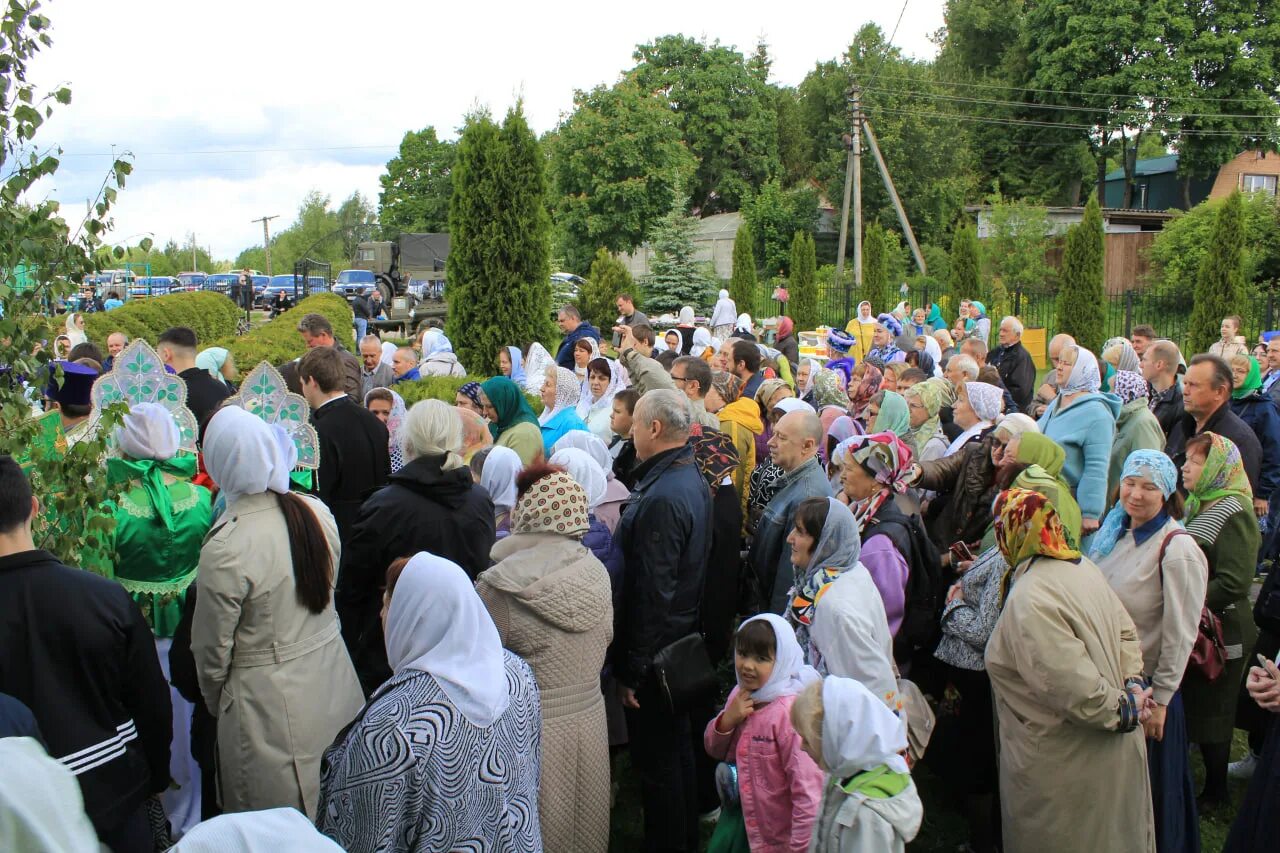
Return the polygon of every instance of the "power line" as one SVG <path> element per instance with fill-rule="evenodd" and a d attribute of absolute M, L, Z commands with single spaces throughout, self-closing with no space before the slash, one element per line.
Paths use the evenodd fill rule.
<path fill-rule="evenodd" d="M 1268 117 L 1256 114 L 1199 113 L 1174 113 L 1162 111 L 1145 111 L 1138 108 L 1116 109 L 1070 105 L 1047 104 L 1032 102 L 1000 100 L 934 93 L 915 90 L 895 89 L 880 87 L 866 87 L 870 90 L 883 93 L 920 97 L 950 102 L 1044 110 L 1084 112 L 1117 115 L 1127 114 L 1155 118 L 1159 117 L 1181 119 L 1185 118 L 1258 119 Z"/>
<path fill-rule="evenodd" d="M 974 122 L 984 124 L 1032 127 L 1050 129 L 1083 130 L 1093 130 L 1096 125 L 1044 121 L 1025 119 L 1011 119 L 971 115 L 962 113 L 948 113 L 906 110 L 880 106 L 872 106 L 871 110 L 883 113 Z M 1179 130 L 1181 136 L 1216 136 L 1237 138 L 1243 136 L 1271 136 L 1280 133 L 1280 124 L 1270 128 L 1260 129 L 1224 130 Z"/>
<path fill-rule="evenodd" d="M 399 148 L 399 143 L 389 145 L 367 145 L 345 146 L 274 148 L 218 149 L 183 151 L 134 152 L 134 156 L 186 156 L 263 153 L 284 153 L 371 150 L 390 150 Z M 82 152 L 63 152 L 60 157 L 96 157 L 115 156 L 108 152 L 94 153 Z"/>
<path fill-rule="evenodd" d="M 975 89 L 995 89 L 1043 94 L 1062 95 L 1072 95 L 1084 97 L 1119 99 L 1137 99 L 1145 96 L 1134 93 L 1106 93 L 1065 90 L 1045 89 L 1011 86 L 992 83 L 971 83 L 937 80 L 936 84 Z M 1184 95 L 1177 99 L 1184 101 L 1255 103 L 1254 99 L 1238 97 L 1216 97 L 1204 95 Z M 913 82 L 911 78 L 904 75 L 890 76 L 886 80 L 898 79 Z M 1274 99 L 1275 95 L 1269 95 L 1262 91 L 1255 93 Z"/>
<path fill-rule="evenodd" d="M 883 71 L 888 59 L 888 53 L 893 47 L 893 43 L 900 25 L 904 16 L 909 0 L 904 0 L 898 17 L 892 32 L 889 38 L 885 43 L 885 48 L 881 55 L 880 61 L 875 72 L 867 85 L 873 84 Z"/>

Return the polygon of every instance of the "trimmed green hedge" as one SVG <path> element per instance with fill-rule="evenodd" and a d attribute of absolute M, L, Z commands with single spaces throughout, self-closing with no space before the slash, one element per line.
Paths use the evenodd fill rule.
<path fill-rule="evenodd" d="M 414 381 L 395 384 L 394 389 L 404 400 L 408 408 L 417 402 L 428 399 L 436 399 L 444 401 L 451 405 L 455 403 L 457 391 L 468 382 L 482 383 L 489 377 L 477 376 L 453 377 L 441 377 L 433 376 Z M 544 406 L 539 398 L 526 393 L 525 396 L 534 412 L 540 412 Z"/>
<path fill-rule="evenodd" d="M 234 328 L 215 344 L 230 350 L 240 371 L 246 373 L 264 359 L 273 365 L 279 365 L 299 357 L 307 350 L 297 327 L 299 320 L 308 313 L 318 313 L 328 318 L 333 327 L 335 337 L 348 351 L 353 351 L 353 314 L 345 298 L 330 293 L 308 296 L 287 312 L 242 336 L 234 336 Z"/>
<path fill-rule="evenodd" d="M 192 328 L 202 349 L 218 339 L 233 336 L 242 314 L 227 296 L 213 292 L 182 292 L 141 300 L 132 301 L 112 311 L 85 314 L 86 332 L 90 340 L 105 348 L 107 337 L 114 332 L 124 332 L 131 340 L 142 338 L 154 346 L 159 335 L 169 328 L 179 326 Z"/>

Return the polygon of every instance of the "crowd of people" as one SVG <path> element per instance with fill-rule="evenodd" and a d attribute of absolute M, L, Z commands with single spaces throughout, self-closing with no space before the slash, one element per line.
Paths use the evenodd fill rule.
<path fill-rule="evenodd" d="M 134 397 L 99 475 L 119 488 L 109 577 L 63 564 L 32 538 L 44 501 L 17 460 L 0 456 L 0 752 L 9 771 L 0 775 L 0 848 L 20 850 L 200 850 L 607 851 L 620 772 L 639 780 L 645 851 L 696 851 L 710 822 L 709 851 L 904 851 L 931 807 L 949 805 L 964 817 L 969 851 L 1200 850 L 1199 815 L 1228 808 L 1228 776 L 1252 777 L 1226 849 L 1269 850 L 1280 827 L 1280 588 L 1271 569 L 1280 541 L 1280 335 L 1258 359 L 1237 342 L 1241 318 L 1226 318 L 1215 350 L 1188 357 L 1146 325 L 1092 353 L 1065 334 L 1048 342 L 1052 370 L 1040 381 L 1020 323 L 966 299 L 950 327 L 937 304 L 878 312 L 865 301 L 847 326 L 828 333 L 826 357 L 806 355 L 789 317 L 760 327 L 723 292 L 705 324 L 687 307 L 661 332 L 622 294 L 611 338 L 564 305 L 559 347 L 515 341 L 491 355 L 499 373 L 408 408 L 396 385 L 426 376 L 468 376 L 442 329 L 428 328 L 402 348 L 359 333 L 352 354 L 322 315 L 297 320 L 306 355 L 281 366 L 258 365 L 243 384 L 227 350 L 202 348 L 190 328 L 169 328 L 152 348 L 113 333 L 104 353 L 82 333 L 46 382 L 30 379 L 40 416 L 58 417 L 66 447 L 98 433 L 94 388 L 128 363 Z M 912 777 L 923 767 L 942 779 L 945 800 L 923 801 Z M 1229 763 L 1234 729 L 1248 732 L 1249 754 Z M 1193 784 L 1192 745 L 1204 760 L 1204 787 Z"/>

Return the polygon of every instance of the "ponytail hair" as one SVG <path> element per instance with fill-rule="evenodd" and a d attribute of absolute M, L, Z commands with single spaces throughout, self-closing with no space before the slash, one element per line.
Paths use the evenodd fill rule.
<path fill-rule="evenodd" d="M 285 519 L 296 590 L 299 602 L 315 615 L 321 613 L 330 602 L 334 568 L 326 537 L 318 520 L 303 498 L 291 493 L 276 493 L 277 503 Z"/>

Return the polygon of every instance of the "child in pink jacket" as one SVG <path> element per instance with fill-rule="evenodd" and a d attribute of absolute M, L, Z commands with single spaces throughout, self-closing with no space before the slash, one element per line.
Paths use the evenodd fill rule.
<path fill-rule="evenodd" d="M 823 773 L 802 747 L 801 739 L 792 725 L 789 712 L 797 693 L 820 677 L 805 661 L 791 625 L 775 614 L 763 614 L 744 621 L 735 637 L 735 665 L 738 683 L 729 696 L 723 711 L 707 725 L 703 739 L 708 754 L 732 767 L 721 766 L 717 773 L 723 801 L 722 813 L 708 851 L 744 849 L 744 840 L 753 853 L 802 853 L 808 849 L 812 828 L 821 801 Z"/>

